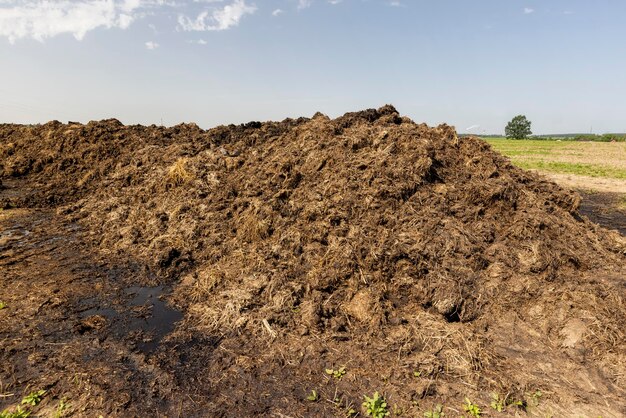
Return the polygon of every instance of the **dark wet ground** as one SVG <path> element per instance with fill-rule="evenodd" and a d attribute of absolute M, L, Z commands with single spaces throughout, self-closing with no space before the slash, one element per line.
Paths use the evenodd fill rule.
<path fill-rule="evenodd" d="M 170 288 L 156 285 L 143 269 L 124 257 L 100 257 L 82 239 L 84 232 L 74 223 L 67 221 L 48 210 L 18 210 L 0 210 L 0 300 L 6 305 L 0 312 L 0 411 L 18 406 L 23 395 L 36 390 L 46 390 L 47 394 L 37 409 L 37 416 L 52 416 L 63 398 L 73 399 L 72 416 L 140 416 L 160 408 L 153 400 L 162 398 L 161 391 L 169 391 L 171 379 L 152 363 L 151 356 L 166 356 L 163 340 L 174 328 L 183 315 L 165 302 Z M 128 406 L 130 402 L 143 398 L 141 413 Z M 90 413 L 84 415 L 82 409 Z"/>
<path fill-rule="evenodd" d="M 594 222 L 609 229 L 613 229 L 619 231 L 622 235 L 626 235 L 626 208 L 622 207 L 626 204 L 626 193 L 622 194 L 616 193 L 598 193 L 580 192 L 582 198 L 582 202 L 580 212 Z"/>
<path fill-rule="evenodd" d="M 150 354 L 157 348 L 163 337 L 172 332 L 177 322 L 183 318 L 182 313 L 170 307 L 163 301 L 170 290 L 162 286 L 148 287 L 133 286 L 125 289 L 113 300 L 103 300 L 98 297 L 86 299 L 80 302 L 80 308 L 83 327 L 87 330 L 92 322 L 96 324 L 103 321 L 107 322 L 113 334 L 120 339 L 135 335 L 140 338 L 135 343 L 138 350 L 145 354 Z"/>

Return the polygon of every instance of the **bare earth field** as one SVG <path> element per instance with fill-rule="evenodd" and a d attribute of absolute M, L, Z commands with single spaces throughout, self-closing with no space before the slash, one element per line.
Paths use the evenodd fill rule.
<path fill-rule="evenodd" d="M 622 417 L 626 415 L 626 241 L 618 195 L 588 191 L 581 195 L 534 172 L 521 169 L 479 138 L 458 138 L 453 127 L 417 124 L 387 106 L 330 119 L 324 115 L 202 130 L 192 123 L 168 127 L 125 126 L 113 119 L 86 124 L 0 125 L 0 410 L 4 417 L 18 418 L 21 410 L 42 417 L 368 417 L 363 401 L 377 392 L 387 400 L 379 415 L 415 417 L 468 417 L 479 408 L 483 417 Z"/>

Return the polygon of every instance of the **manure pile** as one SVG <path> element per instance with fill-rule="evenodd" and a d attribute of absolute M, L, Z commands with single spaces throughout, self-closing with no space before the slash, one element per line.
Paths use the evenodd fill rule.
<path fill-rule="evenodd" d="M 1 206 L 54 208 L 57 216 L 79 224 L 93 252 L 144 267 L 136 281 L 172 287 L 169 303 L 184 313 L 184 319 L 147 362 L 168 377 L 153 381 L 150 390 L 110 414 L 182 413 L 186 416 L 341 416 L 360 409 L 364 394 L 383 393 L 389 406 L 409 416 L 421 416 L 439 402 L 448 416 L 461 415 L 465 396 L 491 416 L 624 416 L 626 412 L 626 268 L 626 242 L 623 236 L 595 225 L 578 213 L 579 197 L 540 176 L 517 168 L 479 138 L 458 138 L 451 126 L 428 127 L 400 116 L 391 105 L 331 119 L 319 113 L 311 118 L 219 127 L 205 131 L 192 124 L 164 127 L 125 126 L 114 119 L 86 124 L 5 125 L 0 127 L 0 178 L 26 181 L 29 193 L 2 197 Z M 503 413 L 489 407 L 494 392 L 506 400 Z M 320 395 L 317 401 L 305 400 L 313 389 Z M 344 376 L 326 374 L 344 367 Z"/>

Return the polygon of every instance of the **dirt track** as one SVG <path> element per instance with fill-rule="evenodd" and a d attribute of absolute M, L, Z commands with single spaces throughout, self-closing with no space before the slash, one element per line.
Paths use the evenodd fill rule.
<path fill-rule="evenodd" d="M 69 398 L 74 416 L 250 416 L 341 416 L 351 409 L 361 411 L 362 396 L 377 391 L 406 416 L 420 416 L 436 403 L 443 403 L 449 416 L 456 416 L 466 395 L 492 416 L 534 415 L 619 417 L 626 413 L 624 320 L 624 239 L 580 217 L 576 196 L 535 175 L 518 170 L 476 138 L 458 140 L 449 127 L 428 128 L 400 118 L 391 107 L 330 120 L 325 117 L 202 131 L 192 126 L 164 128 L 124 127 L 111 121 L 86 126 L 53 124 L 34 129 L 12 126 L 0 128 L 4 212 L 0 212 L 0 298 L 8 307 L 0 311 L 0 408 L 16 405 L 24 394 L 37 389 L 49 390 L 38 411 L 52 411 L 63 396 Z M 505 415 L 489 409 L 491 391 L 524 403 L 522 407 L 509 406 Z M 591 199 L 583 202 L 581 213 L 605 223 Z M 324 370 L 346 367 L 346 374 L 340 380 L 326 374 Z M 621 227 L 624 219 L 612 214 L 609 226 Z M 313 389 L 321 395 L 317 403 L 304 399 Z"/>

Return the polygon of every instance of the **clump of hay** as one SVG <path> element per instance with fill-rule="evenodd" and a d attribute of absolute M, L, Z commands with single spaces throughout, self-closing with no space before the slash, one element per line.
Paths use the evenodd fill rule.
<path fill-rule="evenodd" d="M 171 186 L 181 186 L 189 183 L 194 180 L 194 175 L 189 171 L 188 166 L 188 158 L 180 158 L 168 169 L 167 176 L 167 184 Z"/>

